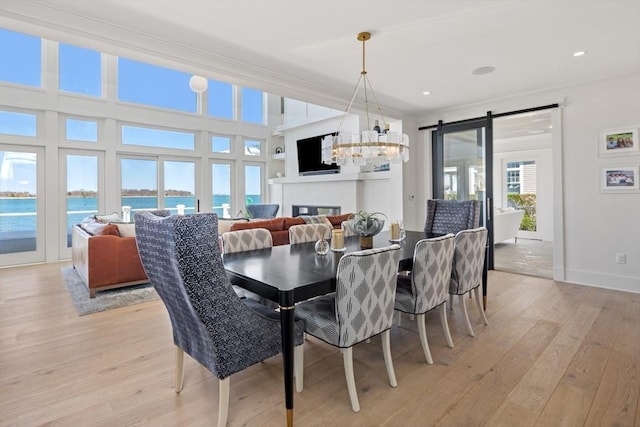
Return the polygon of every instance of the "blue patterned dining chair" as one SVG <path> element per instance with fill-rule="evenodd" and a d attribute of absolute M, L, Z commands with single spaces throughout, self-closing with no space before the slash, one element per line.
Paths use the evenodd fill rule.
<path fill-rule="evenodd" d="M 487 229 L 483 227 L 473 229 L 463 230 L 457 233 L 455 237 L 455 247 L 449 289 L 450 295 L 459 295 L 459 303 L 463 310 L 467 330 L 470 336 L 475 336 L 474 332 L 469 319 L 464 295 L 474 290 L 475 295 L 476 304 L 481 314 L 484 324 L 488 324 L 486 316 L 480 299 L 479 290 L 482 284 L 482 278 L 484 266 L 485 253 L 485 249 L 487 238 Z"/>
<path fill-rule="evenodd" d="M 453 347 L 453 343 L 448 326 L 446 310 L 454 251 L 454 234 L 448 234 L 444 236 L 430 239 L 424 239 L 417 242 L 415 247 L 411 272 L 407 275 L 398 275 L 395 305 L 395 310 L 416 316 L 420 340 L 422 345 L 426 360 L 428 364 L 434 364 L 429 347 L 426 332 L 426 313 L 431 310 L 440 307 L 439 312 L 443 330 L 449 347 Z"/>
<path fill-rule="evenodd" d="M 159 217 L 147 212 L 138 212 L 135 216 L 137 245 L 145 271 L 168 311 L 173 331 L 173 340 L 176 347 L 176 392 L 181 392 L 183 381 L 183 356 L 185 352 L 219 378 L 219 397 L 218 426 L 226 425 L 229 402 L 230 376 L 281 352 L 281 327 L 278 313 L 248 299 L 240 299 L 233 290 L 226 274 L 217 239 L 217 215 L 208 213 L 180 216 Z M 303 322 L 295 321 L 295 338 L 296 352 L 301 352 L 303 340 Z"/>
<path fill-rule="evenodd" d="M 309 242 L 315 242 L 322 239 L 327 240 L 331 239 L 331 230 L 324 224 L 316 223 L 318 224 L 308 224 L 294 225 L 289 228 L 289 238 L 290 244 L 295 244 Z"/>
<path fill-rule="evenodd" d="M 427 208 L 425 226 L 424 231 L 428 233 L 456 233 L 462 230 L 478 228 L 480 219 L 480 209 L 481 203 L 477 200 L 466 200 L 462 201 L 454 200 L 430 199 L 427 202 Z"/>
<path fill-rule="evenodd" d="M 390 348 L 390 331 L 394 310 L 394 303 L 396 288 L 396 279 L 400 254 L 400 246 L 392 245 L 387 247 L 358 251 L 346 254 L 339 261 L 336 276 L 336 292 L 300 303 L 295 307 L 296 315 L 305 321 L 305 332 L 340 349 L 343 355 L 345 375 L 353 412 L 360 412 L 360 407 L 355 382 L 352 351 L 354 345 L 367 340 L 376 335 L 382 334 L 383 355 L 391 387 L 397 386 Z M 295 363 L 298 369 L 296 387 L 298 392 L 302 391 L 303 383 L 303 363 Z"/>

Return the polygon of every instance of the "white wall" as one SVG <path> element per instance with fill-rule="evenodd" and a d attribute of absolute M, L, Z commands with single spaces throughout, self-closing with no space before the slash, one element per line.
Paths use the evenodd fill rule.
<path fill-rule="evenodd" d="M 342 213 L 353 212 L 360 210 L 383 212 L 390 221 L 403 218 L 403 195 L 401 191 L 403 164 L 391 164 L 391 171 L 377 172 L 361 172 L 359 167 L 352 166 L 342 167 L 339 174 L 308 176 L 299 176 L 297 160 L 297 140 L 319 135 L 335 132 L 339 125 L 340 117 L 334 117 L 303 125 L 284 128 L 285 160 L 285 177 L 270 180 L 270 193 L 272 202 L 281 204 L 282 215 L 291 215 L 291 204 L 301 204 L 331 206 L 341 206 Z M 348 115 L 341 129 L 358 132 L 360 119 L 355 115 Z"/>
<path fill-rule="evenodd" d="M 431 125 L 439 120 L 450 121 L 486 115 L 487 110 L 497 113 L 559 102 L 563 105 L 555 115 L 562 118 L 554 124 L 553 148 L 554 200 L 554 226 L 563 233 L 559 236 L 557 230 L 554 239 L 554 249 L 560 248 L 565 265 L 561 274 L 566 281 L 609 288 L 640 292 L 640 193 L 616 194 L 604 194 L 600 192 L 600 168 L 607 165 L 640 166 L 640 155 L 603 159 L 598 156 L 598 139 L 600 130 L 631 126 L 640 127 L 640 72 L 632 75 L 524 96 L 435 113 L 420 119 L 420 125 Z M 405 212 L 414 209 L 413 218 L 419 218 L 431 191 L 429 177 L 418 190 L 420 199 L 415 203 L 405 203 Z M 615 253 L 626 253 L 627 264 L 616 264 Z M 429 131 L 420 135 L 426 146 L 430 145 Z M 423 164 L 427 164 L 429 153 L 425 153 Z M 407 174 L 418 173 L 418 170 L 408 170 Z M 554 199 L 557 194 L 561 196 L 559 200 Z"/>

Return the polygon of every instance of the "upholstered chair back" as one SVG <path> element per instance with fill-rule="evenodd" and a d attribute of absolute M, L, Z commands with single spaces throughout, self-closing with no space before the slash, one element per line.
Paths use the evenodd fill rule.
<path fill-rule="evenodd" d="M 266 219 L 275 218 L 279 209 L 279 204 L 251 204 L 246 206 L 247 212 L 250 218 L 257 218 Z"/>
<path fill-rule="evenodd" d="M 254 228 L 256 229 L 251 229 L 231 231 L 224 233 L 220 236 L 222 241 L 223 253 L 232 253 L 273 247 L 272 236 L 270 231 L 264 228 Z"/>
<path fill-rule="evenodd" d="M 396 309 L 407 313 L 416 314 L 425 313 L 448 300 L 449 284 L 451 277 L 455 241 L 453 233 L 444 236 L 430 239 L 424 239 L 417 242 L 414 252 L 412 271 L 409 276 L 398 276 L 405 277 L 411 284 L 410 289 L 404 288 L 399 288 L 396 297 Z"/>
<path fill-rule="evenodd" d="M 483 227 L 472 229 L 459 231 L 455 237 L 455 247 L 449 293 L 454 294 L 461 295 L 466 293 L 482 284 L 482 277 L 484 265 L 487 236 L 487 229 Z"/>
<path fill-rule="evenodd" d="M 289 238 L 290 244 L 293 244 L 309 242 L 314 242 L 323 239 L 327 240 L 331 238 L 331 230 L 325 224 L 316 223 L 312 224 L 308 224 L 296 225 L 289 227 Z"/>
<path fill-rule="evenodd" d="M 341 258 L 338 266 L 335 305 L 338 329 L 337 345 L 342 348 L 349 347 L 391 328 L 394 309 L 396 286 L 396 277 L 399 263 L 400 249 L 399 245 L 392 245 L 387 247 L 353 252 L 345 255 Z"/>
<path fill-rule="evenodd" d="M 479 227 L 480 213 L 480 202 L 476 200 L 467 200 L 463 201 L 453 200 L 429 199 L 427 202 L 427 210 L 424 232 L 443 233 L 456 233 L 465 229 L 470 229 Z"/>
<path fill-rule="evenodd" d="M 281 352 L 280 323 L 277 317 L 271 319 L 255 309 L 250 301 L 242 300 L 234 292 L 225 272 L 217 237 L 217 216 L 213 214 L 200 214 L 181 216 L 158 217 L 148 212 L 139 212 L 135 214 L 137 246 L 147 275 L 166 307 L 172 324 L 174 343 L 221 379 Z M 302 324 L 296 327 L 296 343 L 302 343 Z"/>

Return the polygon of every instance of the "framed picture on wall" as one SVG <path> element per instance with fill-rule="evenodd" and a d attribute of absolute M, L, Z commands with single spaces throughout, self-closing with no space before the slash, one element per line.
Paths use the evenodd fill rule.
<path fill-rule="evenodd" d="M 602 168 L 601 177 L 601 192 L 630 192 L 639 190 L 638 173 L 639 169 L 638 166 L 607 166 Z"/>
<path fill-rule="evenodd" d="M 599 141 L 599 152 L 600 156 L 611 156 L 635 154 L 640 154 L 640 145 L 638 139 L 638 128 L 629 127 L 631 128 L 610 129 L 601 131 Z"/>

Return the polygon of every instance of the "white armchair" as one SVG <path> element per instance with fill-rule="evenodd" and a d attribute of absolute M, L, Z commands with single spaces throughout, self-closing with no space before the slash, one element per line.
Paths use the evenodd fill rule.
<path fill-rule="evenodd" d="M 497 208 L 494 211 L 494 243 L 501 242 L 513 238 L 516 244 L 517 242 L 517 231 L 519 230 L 525 211 L 523 210 L 516 210 L 512 208 L 503 209 Z"/>

